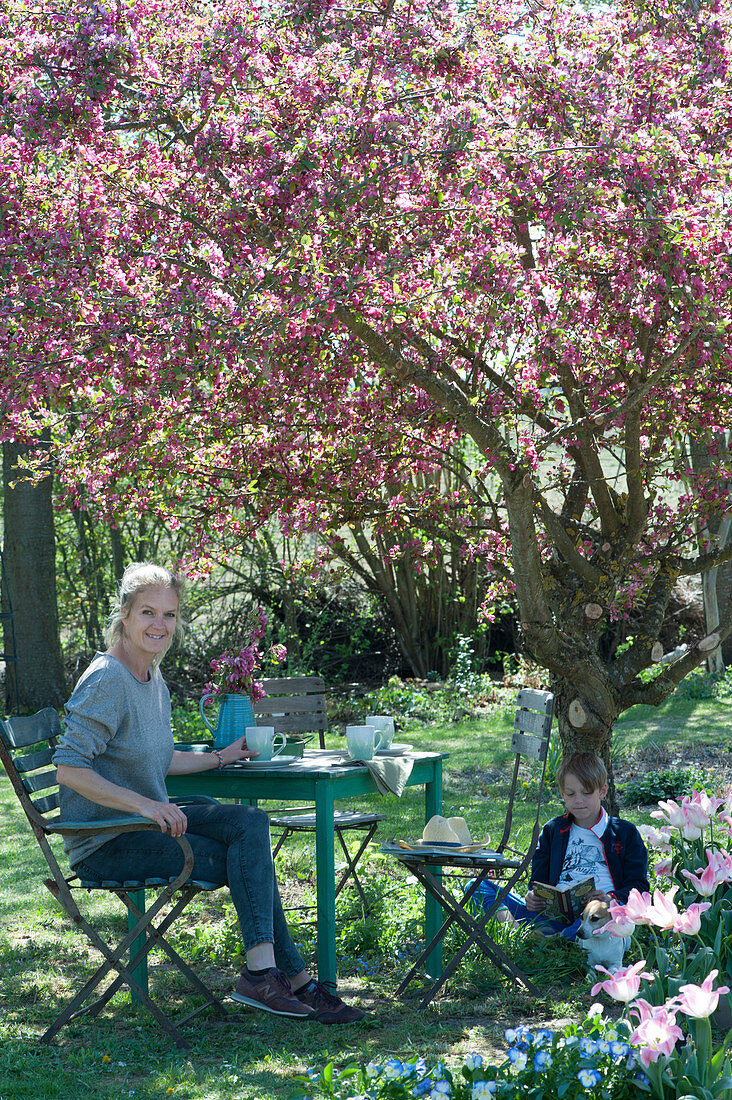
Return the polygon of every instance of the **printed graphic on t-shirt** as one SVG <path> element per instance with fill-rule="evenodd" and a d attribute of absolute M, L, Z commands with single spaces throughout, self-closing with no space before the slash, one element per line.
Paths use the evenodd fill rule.
<path fill-rule="evenodd" d="M 569 840 L 558 884 L 573 883 L 591 876 L 595 878 L 595 889 L 606 891 L 612 889 L 612 881 L 603 854 L 601 842 L 597 836 L 589 830 L 583 829 L 573 824 L 571 828 Z"/>

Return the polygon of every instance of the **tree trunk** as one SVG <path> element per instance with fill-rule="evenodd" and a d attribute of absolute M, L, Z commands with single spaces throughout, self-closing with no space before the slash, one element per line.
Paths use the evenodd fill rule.
<path fill-rule="evenodd" d="M 561 741 L 563 754 L 567 755 L 577 751 L 588 751 L 596 753 L 603 761 L 608 773 L 608 791 L 604 803 L 609 814 L 617 816 L 618 806 L 611 757 L 612 727 L 619 714 L 619 709 L 612 692 L 601 676 L 580 675 L 569 680 L 558 679 L 552 686 L 555 694 L 554 711 L 554 725 Z"/>
<path fill-rule="evenodd" d="M 8 595 L 14 614 L 14 630 L 17 661 L 17 697 L 10 677 L 7 684 L 7 708 L 12 711 L 62 705 L 67 697 L 59 636 L 55 567 L 55 538 L 52 502 L 52 477 L 48 477 L 37 485 L 21 480 L 24 473 L 17 468 L 18 461 L 29 449 L 11 442 L 3 445 L 4 521 L 4 562 Z"/>

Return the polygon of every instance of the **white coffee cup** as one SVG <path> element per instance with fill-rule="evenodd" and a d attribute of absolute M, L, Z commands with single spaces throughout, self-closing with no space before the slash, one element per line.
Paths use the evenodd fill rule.
<path fill-rule="evenodd" d="M 365 719 L 365 724 L 374 726 L 375 730 L 381 733 L 382 737 L 379 749 L 387 749 L 391 748 L 395 732 L 394 727 L 394 720 L 392 716 L 376 715 L 368 715 Z"/>
<path fill-rule="evenodd" d="M 346 738 L 349 755 L 352 759 L 361 760 L 372 760 L 376 750 L 381 747 L 382 741 L 381 734 L 375 730 L 373 725 L 346 726 Z"/>
<path fill-rule="evenodd" d="M 286 736 L 281 733 L 275 733 L 274 727 L 264 726 L 246 727 L 245 733 L 247 749 L 258 753 L 257 759 L 264 760 L 271 760 L 282 752 L 286 744 Z"/>

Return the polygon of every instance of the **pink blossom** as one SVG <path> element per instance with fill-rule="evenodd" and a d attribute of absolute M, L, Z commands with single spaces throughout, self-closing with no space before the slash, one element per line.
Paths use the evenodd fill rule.
<path fill-rule="evenodd" d="M 655 864 L 653 870 L 656 878 L 670 878 L 673 872 L 673 859 L 667 858 Z"/>
<path fill-rule="evenodd" d="M 659 801 L 658 804 L 659 809 L 651 812 L 650 817 L 661 819 L 666 819 L 669 825 L 679 829 L 684 823 L 684 816 L 681 808 L 673 799 L 665 801 Z"/>
<path fill-rule="evenodd" d="M 706 869 L 697 868 L 695 874 L 683 868 L 681 874 L 690 881 L 701 896 L 708 897 L 712 895 L 720 884 L 732 881 L 732 858 L 729 853 L 718 850 L 706 849 L 707 861 Z"/>
<path fill-rule="evenodd" d="M 610 979 L 595 984 L 591 990 L 591 995 L 595 996 L 599 990 L 603 990 L 616 1000 L 626 1003 L 636 997 L 640 988 L 641 979 L 652 979 L 653 975 L 642 970 L 646 963 L 645 958 L 629 967 L 619 969 L 613 974 L 601 965 L 596 966 L 595 970 L 608 974 Z"/>
<path fill-rule="evenodd" d="M 670 848 L 670 839 L 672 834 L 672 830 L 670 826 L 665 826 L 658 828 L 651 825 L 643 824 L 638 826 L 638 831 L 647 845 L 652 847 L 660 851 L 668 851 Z"/>
<path fill-rule="evenodd" d="M 650 923 L 662 929 L 669 929 L 673 927 L 679 915 L 678 909 L 673 899 L 679 888 L 678 885 L 673 885 L 665 894 L 657 888 L 653 893 L 653 901 L 646 907 L 646 915 Z"/>
<path fill-rule="evenodd" d="M 630 890 L 628 900 L 624 905 L 625 916 L 636 924 L 649 925 L 651 922 L 647 914 L 647 910 L 652 901 L 650 893 L 646 892 L 642 893 L 634 888 Z M 611 906 L 611 916 L 613 913 L 613 906 Z"/>
<path fill-rule="evenodd" d="M 719 996 L 729 993 L 729 987 L 723 986 L 712 989 L 713 982 L 719 971 L 715 969 L 710 972 L 701 985 L 689 984 L 680 987 L 679 995 L 675 999 L 676 1007 L 687 1015 L 697 1018 L 704 1018 L 709 1016 L 718 1008 Z"/>
<path fill-rule="evenodd" d="M 639 998 L 630 1008 L 629 1012 L 638 1016 L 639 1024 L 629 1037 L 630 1044 L 638 1046 L 638 1057 L 645 1069 L 653 1062 L 657 1061 L 660 1055 L 669 1056 L 673 1051 L 678 1040 L 683 1039 L 683 1031 L 676 1023 L 676 1017 L 671 1003 L 658 1007 L 650 1005 L 647 1001 Z"/>
<path fill-rule="evenodd" d="M 608 924 L 604 925 L 601 931 L 608 932 L 612 935 L 622 937 L 630 935 L 634 932 L 637 923 L 633 918 L 628 915 L 627 908 L 628 907 L 612 901 L 609 908 L 611 920 Z"/>
<path fill-rule="evenodd" d="M 701 915 L 706 911 L 711 908 L 711 903 L 705 902 L 703 903 L 696 903 L 689 905 L 685 912 L 680 913 L 673 926 L 674 931 L 684 935 L 696 935 L 700 931 L 701 925 Z"/>

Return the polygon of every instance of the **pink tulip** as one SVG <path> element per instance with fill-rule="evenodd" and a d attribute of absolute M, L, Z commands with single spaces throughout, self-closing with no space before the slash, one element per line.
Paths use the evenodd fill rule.
<path fill-rule="evenodd" d="M 676 1007 L 686 1014 L 695 1018 L 707 1018 L 718 1008 L 719 996 L 729 992 L 729 986 L 720 986 L 713 990 L 712 983 L 718 974 L 718 970 L 714 968 L 700 986 L 689 983 L 680 987 L 679 995 L 675 1000 Z"/>
<path fill-rule="evenodd" d="M 670 857 L 655 864 L 653 870 L 656 878 L 669 878 L 672 876 L 673 868 L 673 862 Z"/>
<path fill-rule="evenodd" d="M 637 827 L 640 834 L 647 845 L 659 851 L 668 851 L 670 847 L 669 843 L 672 833 L 670 825 L 659 828 L 649 825 L 644 824 Z"/>
<path fill-rule="evenodd" d="M 638 1026 L 628 1039 L 630 1043 L 639 1047 L 637 1055 L 642 1065 L 646 1068 L 653 1062 L 657 1061 L 660 1055 L 670 1056 L 678 1040 L 683 1038 L 683 1031 L 676 1023 L 676 1019 L 671 1002 L 667 1005 L 656 1007 L 639 998 L 630 1008 L 628 1012 L 637 1014 L 639 1018 Z"/>
<path fill-rule="evenodd" d="M 689 906 L 685 912 L 680 914 L 673 927 L 675 932 L 685 935 L 696 935 L 700 931 L 701 925 L 701 914 L 711 908 L 711 903 L 706 902 L 702 903 L 695 903 Z"/>
<path fill-rule="evenodd" d="M 652 979 L 653 975 L 646 972 L 641 972 L 647 960 L 643 959 L 629 967 L 620 969 L 613 974 L 600 964 L 594 968 L 609 975 L 609 979 L 594 985 L 591 990 L 591 995 L 595 996 L 598 991 L 602 989 L 616 1000 L 627 1003 L 638 995 L 641 979 Z"/>
<path fill-rule="evenodd" d="M 679 912 L 673 899 L 678 889 L 678 885 L 674 885 L 665 894 L 657 888 L 653 894 L 653 901 L 646 909 L 646 915 L 650 923 L 664 930 L 672 928 L 679 916 Z"/>
<path fill-rule="evenodd" d="M 699 791 L 694 790 L 691 798 L 692 802 L 697 803 L 710 820 L 717 812 L 720 808 L 726 804 L 726 797 L 720 798 L 709 796 L 705 790 Z"/>
<path fill-rule="evenodd" d="M 718 850 L 705 849 L 708 861 L 706 869 L 696 868 L 696 874 L 683 869 L 682 874 L 692 882 L 698 893 L 702 896 L 708 897 L 712 895 L 720 884 L 732 881 L 732 858 L 729 853 Z"/>
<path fill-rule="evenodd" d="M 617 903 L 612 902 L 609 907 L 611 920 L 598 931 L 602 932 L 606 932 L 612 935 L 622 937 L 632 935 L 636 926 L 636 921 L 631 918 L 627 912 L 627 907 Z"/>
<path fill-rule="evenodd" d="M 642 893 L 634 888 L 630 890 L 628 900 L 624 907 L 625 915 L 636 924 L 649 925 L 651 922 L 647 915 L 647 910 L 652 901 L 650 893 L 646 892 Z"/>
<path fill-rule="evenodd" d="M 663 819 L 665 818 L 670 825 L 676 828 L 680 828 L 684 823 L 684 816 L 681 808 L 672 798 L 671 800 L 658 802 L 659 809 L 651 812 L 650 816 L 654 818 Z"/>

